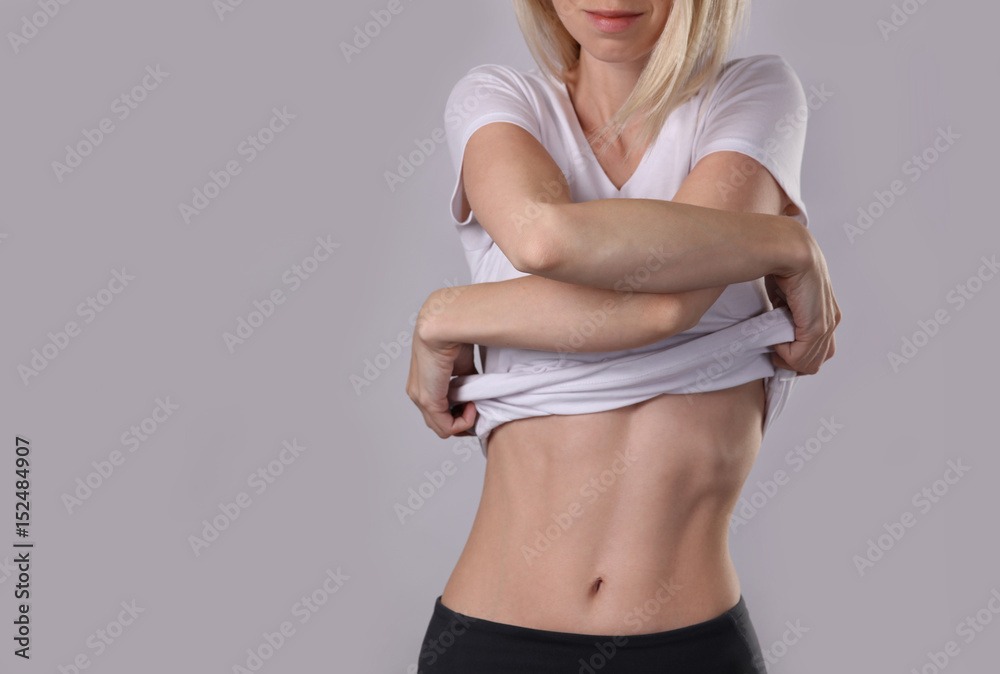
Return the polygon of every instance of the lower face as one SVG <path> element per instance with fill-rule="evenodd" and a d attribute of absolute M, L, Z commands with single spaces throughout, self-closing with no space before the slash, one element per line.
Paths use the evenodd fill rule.
<path fill-rule="evenodd" d="M 573 38 L 581 45 L 581 49 L 599 60 L 609 62 L 628 62 L 643 59 L 652 51 L 666 24 L 673 2 L 669 0 L 638 0 L 623 3 L 610 0 L 553 0 L 553 5 L 562 23 Z"/>

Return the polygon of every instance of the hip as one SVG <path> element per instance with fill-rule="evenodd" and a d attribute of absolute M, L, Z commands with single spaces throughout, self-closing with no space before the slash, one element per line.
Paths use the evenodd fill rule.
<path fill-rule="evenodd" d="M 535 629 L 480 619 L 457 612 L 437 598 L 420 650 L 418 674 L 500 674 L 530 672 L 537 674 L 626 674 L 766 674 L 764 659 L 745 600 L 741 594 L 733 606 L 712 618 L 676 629 L 631 636 L 615 634 L 584 634 Z"/>

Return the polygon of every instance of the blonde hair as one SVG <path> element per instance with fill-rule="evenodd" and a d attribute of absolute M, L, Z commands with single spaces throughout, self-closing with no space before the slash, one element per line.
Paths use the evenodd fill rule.
<path fill-rule="evenodd" d="M 610 133 L 601 151 L 621 136 L 634 115 L 646 114 L 634 143 L 655 141 L 669 114 L 705 87 L 713 88 L 723 67 L 735 34 L 742 29 L 750 0 L 673 0 L 668 20 L 632 92 L 614 116 L 591 136 L 594 141 Z M 530 52 L 543 71 L 565 84 L 567 74 L 579 61 L 581 46 L 564 27 L 550 0 L 512 0 L 517 20 Z M 632 152 L 629 146 L 626 157 Z"/>

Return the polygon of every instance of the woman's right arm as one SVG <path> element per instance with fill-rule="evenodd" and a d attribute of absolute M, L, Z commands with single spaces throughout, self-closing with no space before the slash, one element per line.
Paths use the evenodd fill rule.
<path fill-rule="evenodd" d="M 711 289 L 675 294 L 634 292 L 626 286 L 620 290 L 602 289 L 576 285 L 533 275 L 503 281 L 478 283 L 435 290 L 421 308 L 416 328 L 424 341 L 443 343 L 453 342 L 512 348 L 534 349 L 557 352 L 607 352 L 635 348 L 660 341 L 694 326 L 698 319 L 689 309 L 697 294 L 704 304 L 714 302 L 719 293 Z"/>

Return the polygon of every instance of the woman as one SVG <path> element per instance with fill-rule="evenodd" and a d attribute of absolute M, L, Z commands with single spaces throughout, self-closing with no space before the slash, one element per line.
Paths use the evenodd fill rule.
<path fill-rule="evenodd" d="M 763 657 L 727 547 L 729 520 L 778 399 L 770 393 L 779 371 L 814 375 L 835 350 L 833 331 L 841 319 L 822 254 L 809 232 L 798 183 L 805 124 L 794 120 L 805 96 L 789 65 L 775 55 L 723 61 L 744 9 L 742 0 L 514 0 L 519 24 L 542 71 L 522 73 L 494 64 L 471 69 L 449 98 L 449 144 L 458 176 L 451 210 L 473 273 L 473 285 L 433 292 L 419 314 L 406 391 L 439 437 L 477 434 L 489 451 L 482 498 L 467 544 L 435 607 L 419 657 L 422 674 L 512 672 L 764 672 Z M 621 367 L 676 360 L 675 355 L 758 317 L 790 312 L 794 330 L 751 352 L 738 337 L 721 374 L 671 388 L 686 395 L 642 393 L 642 401 L 622 404 Z M 563 388 L 563 406 L 534 411 L 528 403 L 547 377 L 585 371 L 592 413 L 551 412 L 583 397 L 572 381 Z M 452 376 L 507 385 L 503 377 L 529 382 L 518 399 L 468 400 L 457 417 L 451 413 Z M 473 343 L 485 348 L 484 375 L 474 374 Z"/>

